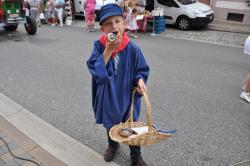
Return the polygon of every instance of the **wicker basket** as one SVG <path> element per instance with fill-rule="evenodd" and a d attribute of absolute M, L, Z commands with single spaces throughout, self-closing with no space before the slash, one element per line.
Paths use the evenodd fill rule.
<path fill-rule="evenodd" d="M 125 123 L 121 123 L 112 127 L 109 133 L 111 139 L 117 142 L 124 143 L 130 145 L 137 146 L 152 145 L 157 143 L 167 138 L 173 136 L 170 134 L 158 132 L 153 126 L 152 128 L 151 117 L 151 108 L 149 99 L 147 94 L 144 91 L 143 95 L 145 100 L 146 108 L 146 113 L 147 123 L 141 122 L 133 122 L 133 109 L 134 111 L 133 105 L 135 104 L 131 104 L 130 113 L 130 115 L 128 119 Z M 148 132 L 146 132 L 139 134 L 134 134 L 131 136 L 125 137 L 120 134 L 121 130 L 125 128 L 131 129 L 132 128 L 137 128 L 139 127 L 148 127 Z M 135 102 L 134 101 L 134 95 L 136 91 L 137 90 L 133 90 L 132 95 L 132 99 L 131 103 Z"/>

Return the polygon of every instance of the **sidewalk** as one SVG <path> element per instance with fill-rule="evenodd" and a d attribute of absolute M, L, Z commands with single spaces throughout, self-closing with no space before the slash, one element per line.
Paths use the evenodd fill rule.
<path fill-rule="evenodd" d="M 16 156 L 27 159 L 32 160 L 36 162 L 41 166 L 66 166 L 66 164 L 56 158 L 48 152 L 42 148 L 25 135 L 17 129 L 1 116 L 0 117 L 0 137 L 2 138 L 7 142 L 10 149 L 12 153 Z M 0 140 L 0 166 L 37 166 L 37 165 L 31 162 L 14 158 L 9 152 L 6 146 L 2 140 Z"/>
<path fill-rule="evenodd" d="M 227 32 L 239 33 L 246 34 L 250 35 L 250 23 L 248 24 L 241 24 L 236 22 L 230 21 L 223 21 L 215 20 L 210 24 L 209 23 L 208 28 L 209 30 L 213 30 Z"/>
<path fill-rule="evenodd" d="M 161 33 L 160 36 L 165 37 L 175 38 L 201 42 L 215 44 L 225 45 L 235 47 L 243 48 L 244 46 L 245 41 L 250 34 L 250 24 L 239 25 L 235 23 L 227 22 L 223 22 L 215 20 L 215 21 L 207 26 L 207 28 L 201 29 L 193 29 L 186 31 L 182 31 L 174 27 L 168 27 L 167 25 L 165 32 Z"/>
<path fill-rule="evenodd" d="M 113 162 L 108 163 L 104 161 L 103 156 L 94 151 L 61 131 L 55 128 L 18 104 L 6 96 L 0 93 L 0 137 L 4 139 L 8 144 L 10 149 L 13 154 L 19 157 L 28 159 L 33 160 L 41 166 L 110 166 L 119 166 Z M 30 162 L 17 159 L 10 155 L 6 146 L 0 138 L 0 166 L 36 166 L 38 165 Z"/>

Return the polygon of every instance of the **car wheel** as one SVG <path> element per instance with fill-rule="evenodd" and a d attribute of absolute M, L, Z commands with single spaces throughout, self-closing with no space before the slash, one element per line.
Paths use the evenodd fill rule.
<path fill-rule="evenodd" d="M 30 35 L 35 35 L 35 34 L 37 30 L 36 22 L 35 18 L 31 17 L 32 16 L 27 16 L 26 19 L 26 23 L 24 24 L 26 32 Z"/>
<path fill-rule="evenodd" d="M 184 16 L 185 17 L 181 17 L 178 19 L 178 23 L 176 24 L 178 24 L 178 28 L 182 30 L 187 30 L 191 27 L 191 23 L 189 18 Z"/>
<path fill-rule="evenodd" d="M 18 25 L 12 25 L 10 26 L 4 26 L 3 28 L 7 31 L 15 31 L 17 29 Z"/>

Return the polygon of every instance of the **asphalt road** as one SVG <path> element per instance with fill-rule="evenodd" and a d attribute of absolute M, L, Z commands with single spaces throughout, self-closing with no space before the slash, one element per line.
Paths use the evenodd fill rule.
<path fill-rule="evenodd" d="M 177 134 L 165 142 L 149 147 L 143 148 L 143 156 L 149 165 L 160 166 L 210 166 L 218 165 L 223 166 L 243 160 L 250 159 L 250 105 L 239 98 L 244 77 L 250 71 L 250 64 L 249 57 L 243 56 L 243 48 L 225 46 L 163 37 L 152 37 L 148 35 L 141 35 L 139 39 L 133 39 L 142 49 L 151 69 L 148 85 L 149 95 L 151 100 L 153 119 L 153 123 L 164 129 L 178 129 Z M 9 34 L 0 29 L 0 92 L 6 95 L 32 112 L 62 131 L 98 152 L 103 153 L 107 146 L 105 129 L 95 123 L 91 105 L 91 78 L 86 66 L 86 62 L 90 54 L 93 42 L 100 34 L 99 32 L 87 33 L 81 27 L 68 27 L 60 28 L 44 26 L 38 30 L 37 36 L 27 36 L 22 27 L 15 33 Z M 123 166 L 129 165 L 129 152 L 127 146 L 123 145 L 119 151 L 115 162 Z M 141 119 L 146 118 L 142 115 Z"/>

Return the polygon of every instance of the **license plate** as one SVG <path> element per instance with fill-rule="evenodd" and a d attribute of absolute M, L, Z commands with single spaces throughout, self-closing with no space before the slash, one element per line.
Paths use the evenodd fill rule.
<path fill-rule="evenodd" d="M 9 17 L 13 18 L 18 17 L 20 16 L 17 14 L 10 14 Z"/>

